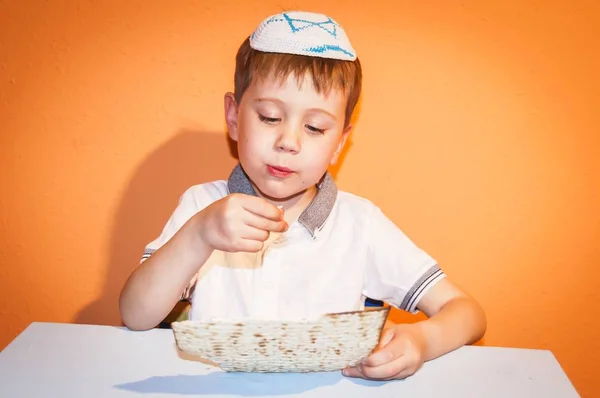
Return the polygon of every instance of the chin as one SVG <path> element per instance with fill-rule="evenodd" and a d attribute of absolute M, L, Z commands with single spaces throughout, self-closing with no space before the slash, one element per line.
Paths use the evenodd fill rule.
<path fill-rule="evenodd" d="M 286 200 L 291 198 L 305 191 L 304 187 L 285 186 L 285 183 L 275 182 L 264 182 L 264 180 L 261 184 L 257 184 L 257 188 L 259 189 L 261 194 L 266 197 L 276 200 Z"/>

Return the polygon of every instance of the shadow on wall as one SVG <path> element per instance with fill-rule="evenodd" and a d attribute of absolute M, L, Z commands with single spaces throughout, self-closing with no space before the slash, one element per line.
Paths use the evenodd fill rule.
<path fill-rule="evenodd" d="M 82 309 L 75 317 L 74 322 L 113 325 L 122 325 L 118 307 L 118 300 L 120 291 L 128 276 L 139 263 L 146 244 L 158 237 L 171 214 L 177 205 L 179 198 L 187 188 L 195 184 L 218 179 L 226 179 L 237 161 L 235 147 L 226 134 L 194 131 L 190 130 L 181 130 L 169 141 L 157 149 L 142 162 L 135 172 L 124 194 L 117 210 L 111 233 L 110 252 L 102 294 L 99 298 Z"/>
<path fill-rule="evenodd" d="M 121 289 L 131 272 L 138 266 L 146 244 L 158 237 L 184 191 L 192 185 L 219 179 L 226 179 L 237 162 L 237 153 L 234 142 L 224 133 L 215 133 L 186 130 L 181 130 L 169 141 L 160 147 L 144 160 L 135 172 L 124 194 L 117 210 L 111 234 L 109 259 L 102 294 L 99 298 L 85 307 L 76 316 L 73 322 L 87 324 L 123 325 L 118 308 L 118 300 Z M 351 144 L 349 139 L 339 161 L 330 171 L 335 179 Z"/>

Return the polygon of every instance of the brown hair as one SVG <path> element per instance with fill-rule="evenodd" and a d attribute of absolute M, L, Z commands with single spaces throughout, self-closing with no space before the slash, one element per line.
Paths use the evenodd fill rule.
<path fill-rule="evenodd" d="M 362 70 L 358 58 L 354 61 L 348 61 L 283 53 L 267 53 L 254 50 L 250 45 L 248 37 L 240 47 L 237 54 L 234 81 L 234 96 L 239 104 L 244 93 L 256 76 L 262 79 L 273 77 L 282 82 L 293 72 L 299 84 L 307 74 L 311 77 L 316 91 L 321 94 L 327 95 L 331 89 L 339 89 L 346 95 L 347 101 L 345 117 L 345 126 L 349 125 L 352 114 L 360 96 L 362 80 Z"/>

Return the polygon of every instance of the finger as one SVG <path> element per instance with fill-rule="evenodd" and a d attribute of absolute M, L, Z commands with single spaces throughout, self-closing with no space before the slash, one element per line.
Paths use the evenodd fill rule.
<path fill-rule="evenodd" d="M 379 366 L 375 366 L 359 365 L 358 367 L 361 374 L 370 379 L 379 380 L 388 380 L 396 378 L 403 374 L 408 372 L 410 365 L 409 360 L 405 355 L 392 361 Z"/>
<path fill-rule="evenodd" d="M 250 240 L 254 240 L 262 242 L 266 241 L 270 237 L 270 232 L 267 230 L 258 228 L 248 225 L 244 225 L 243 229 L 241 232 L 240 236 L 244 239 Z"/>
<path fill-rule="evenodd" d="M 408 367 L 409 368 L 406 368 L 402 371 L 394 376 L 393 379 L 404 379 L 411 376 L 415 373 L 417 369 Z"/>
<path fill-rule="evenodd" d="M 380 348 L 369 356 L 363 359 L 361 363 L 366 366 L 374 367 L 375 366 L 380 366 L 393 361 L 393 360 L 402 356 L 404 351 L 404 344 L 400 335 L 395 335 L 395 330 L 391 329 L 384 333 L 379 345 Z"/>
<path fill-rule="evenodd" d="M 264 243 L 263 242 L 259 240 L 247 239 L 243 239 L 238 245 L 235 251 L 240 252 L 256 253 L 261 251 L 264 247 Z"/>
<path fill-rule="evenodd" d="M 392 326 L 393 327 L 388 327 L 384 329 L 380 337 L 379 343 L 376 350 L 380 350 L 389 344 L 396 335 L 396 329 Z"/>
<path fill-rule="evenodd" d="M 241 206 L 246 210 L 259 216 L 275 221 L 279 221 L 283 220 L 283 211 L 274 205 L 267 201 L 261 198 L 253 196 L 244 196 Z"/>
<path fill-rule="evenodd" d="M 283 220 L 276 221 L 248 212 L 244 217 L 244 223 L 249 226 L 256 229 L 264 231 L 277 232 L 285 232 L 288 228 L 288 224 Z"/>
<path fill-rule="evenodd" d="M 358 367 L 349 367 L 342 370 L 342 374 L 347 377 L 358 378 L 367 378 L 360 371 Z"/>

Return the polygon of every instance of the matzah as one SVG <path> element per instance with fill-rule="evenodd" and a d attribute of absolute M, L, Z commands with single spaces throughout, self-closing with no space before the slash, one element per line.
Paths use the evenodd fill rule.
<path fill-rule="evenodd" d="M 241 322 L 220 321 L 216 322 L 183 321 L 171 323 L 177 346 L 181 351 L 207 359 L 217 364 L 225 371 L 240 372 L 311 372 L 340 370 L 348 366 L 353 366 L 373 351 L 378 344 L 382 329 L 389 311 L 389 307 L 325 315 L 315 320 L 304 321 L 248 320 Z"/>

